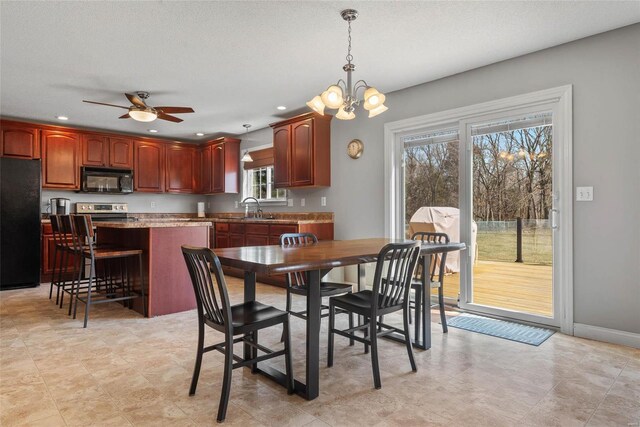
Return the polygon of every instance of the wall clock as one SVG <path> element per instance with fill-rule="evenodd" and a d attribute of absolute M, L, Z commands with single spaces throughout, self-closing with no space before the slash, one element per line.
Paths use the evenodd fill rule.
<path fill-rule="evenodd" d="M 363 152 L 364 146 L 363 142 L 358 139 L 353 139 L 353 140 L 349 142 L 347 148 L 347 152 L 348 154 L 351 158 L 356 159 L 360 158 Z"/>

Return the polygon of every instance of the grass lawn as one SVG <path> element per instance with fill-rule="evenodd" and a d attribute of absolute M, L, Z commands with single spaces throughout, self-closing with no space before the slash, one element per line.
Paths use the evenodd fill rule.
<path fill-rule="evenodd" d="M 515 231 L 489 232 L 478 232 L 477 236 L 478 252 L 479 260 L 501 261 L 514 262 L 516 258 L 516 235 Z M 550 265 L 552 264 L 552 238 L 550 229 L 538 229 L 532 230 L 527 230 L 523 232 L 522 240 L 522 256 L 524 263 Z"/>

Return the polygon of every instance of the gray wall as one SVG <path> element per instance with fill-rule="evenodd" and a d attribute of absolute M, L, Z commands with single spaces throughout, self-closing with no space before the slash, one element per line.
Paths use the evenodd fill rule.
<path fill-rule="evenodd" d="M 124 202 L 128 203 L 129 212 L 136 213 L 197 213 L 197 202 L 201 201 L 207 202 L 209 197 L 200 195 L 166 194 L 142 193 L 136 193 L 124 195 L 107 195 L 84 193 L 77 193 L 73 191 L 61 191 L 43 190 L 42 195 L 42 212 L 49 212 L 47 210 L 49 199 L 55 197 L 62 197 L 70 199 L 72 203 L 81 202 L 98 202 L 111 203 Z M 151 202 L 155 202 L 155 208 L 151 208 Z"/>
<path fill-rule="evenodd" d="M 298 211 L 330 210 L 335 212 L 335 235 L 337 240 L 384 235 L 384 182 L 383 124 L 388 122 L 569 84 L 573 84 L 574 186 L 594 186 L 594 202 L 574 202 L 574 322 L 640 334 L 640 167 L 640 23 L 630 26 L 392 93 L 387 96 L 388 112 L 369 120 L 361 110 L 354 121 L 332 120 L 332 187 L 324 189 L 298 190 L 292 192 L 296 207 L 287 209 Z M 358 161 L 346 156 L 346 144 L 355 137 L 365 142 L 364 154 Z M 211 210 L 232 211 L 237 196 L 213 196 Z M 271 142 L 271 129 L 263 129 L 250 134 L 249 143 L 243 143 L 242 148 Z M 327 208 L 320 208 L 320 196 L 327 196 Z M 298 206 L 301 197 L 306 198 L 306 208 Z"/>

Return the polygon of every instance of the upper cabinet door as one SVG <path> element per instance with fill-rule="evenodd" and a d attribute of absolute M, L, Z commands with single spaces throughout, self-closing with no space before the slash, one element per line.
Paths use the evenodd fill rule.
<path fill-rule="evenodd" d="M 274 128 L 274 141 L 273 145 L 274 149 L 274 185 L 277 187 L 289 187 L 291 184 L 290 168 L 291 164 L 290 128 L 289 124 L 278 128 Z"/>
<path fill-rule="evenodd" d="M 164 143 L 159 142 L 139 141 L 134 141 L 134 179 L 136 191 L 151 192 L 164 192 Z"/>
<path fill-rule="evenodd" d="M 106 136 L 91 134 L 82 134 L 82 166 L 95 166 L 102 167 L 107 166 L 107 161 L 109 153 L 108 146 L 108 140 Z"/>
<path fill-rule="evenodd" d="M 40 148 L 39 133 L 36 127 L 25 125 L 15 124 L 3 121 L 1 124 L 0 141 L 0 155 L 6 157 L 11 157 L 29 159 L 40 158 Z"/>
<path fill-rule="evenodd" d="M 201 158 L 200 181 L 199 192 L 206 194 L 212 192 L 212 146 L 206 146 L 201 152 Z"/>
<path fill-rule="evenodd" d="M 117 138 L 109 137 L 109 167 L 131 169 L 133 168 L 133 140 L 126 138 Z"/>
<path fill-rule="evenodd" d="M 42 133 L 42 176 L 43 188 L 52 188 L 79 189 L 79 178 L 80 146 L 79 135 L 75 132 L 43 130 Z"/>
<path fill-rule="evenodd" d="M 213 193 L 221 193 L 225 191 L 225 157 L 224 153 L 225 149 L 225 145 L 223 144 L 212 145 L 212 176 L 211 189 Z"/>
<path fill-rule="evenodd" d="M 308 119 L 291 125 L 291 131 L 292 135 L 291 142 L 291 186 L 304 186 L 313 184 L 313 119 Z"/>
<path fill-rule="evenodd" d="M 195 188 L 196 160 L 196 146 L 174 145 L 167 145 L 166 150 L 166 192 L 194 193 Z"/>

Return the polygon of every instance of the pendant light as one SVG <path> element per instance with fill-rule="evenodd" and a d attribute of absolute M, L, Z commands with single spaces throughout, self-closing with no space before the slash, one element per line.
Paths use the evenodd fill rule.
<path fill-rule="evenodd" d="M 242 162 L 253 162 L 253 160 L 248 150 L 245 150 L 245 151 L 241 159 Z M 248 142 L 248 135 L 249 129 L 251 126 L 251 124 L 243 124 L 243 126 L 246 130 L 245 137 L 246 135 L 246 139 Z"/>

